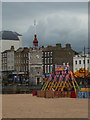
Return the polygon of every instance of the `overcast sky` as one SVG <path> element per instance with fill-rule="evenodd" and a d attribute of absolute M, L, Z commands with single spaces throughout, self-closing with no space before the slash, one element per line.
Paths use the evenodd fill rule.
<path fill-rule="evenodd" d="M 47 2 L 43 3 L 37 2 L 31 3 L 33 2 L 4 2 L 2 5 L 2 12 L 3 30 L 10 30 L 15 31 L 23 35 L 23 45 L 26 46 L 32 46 L 33 37 L 35 32 L 34 23 L 35 18 L 36 20 L 36 30 L 37 36 L 39 43 L 39 45 L 45 45 L 43 46 L 50 45 L 54 45 L 57 43 L 62 43 L 63 47 L 66 43 L 68 43 L 72 44 L 72 48 L 79 51 L 83 50 L 83 46 L 88 44 L 88 3 L 86 2 L 71 2 L 73 3 L 67 2 L 57 2 L 59 3 Z"/>

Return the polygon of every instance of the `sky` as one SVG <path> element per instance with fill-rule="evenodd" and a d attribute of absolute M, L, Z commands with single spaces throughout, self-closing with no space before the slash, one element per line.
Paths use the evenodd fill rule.
<path fill-rule="evenodd" d="M 15 31 L 21 34 L 22 34 L 23 46 L 25 46 L 29 47 L 33 45 L 32 43 L 34 38 L 35 30 L 36 29 L 37 38 L 40 46 L 42 45 L 46 46 L 49 45 L 53 45 L 53 46 L 58 43 L 61 43 L 64 48 L 65 44 L 69 43 L 71 44 L 73 49 L 77 51 L 82 51 L 85 44 L 86 47 L 88 44 L 88 2 L 45 2 L 3 2 L 2 5 L 2 26 L 3 30 L 8 30 Z M 34 25 L 34 20 L 36 20 L 36 27 Z"/>

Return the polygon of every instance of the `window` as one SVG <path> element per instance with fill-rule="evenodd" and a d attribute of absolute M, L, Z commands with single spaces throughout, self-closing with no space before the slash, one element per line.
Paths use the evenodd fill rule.
<path fill-rule="evenodd" d="M 45 66 L 45 74 L 46 72 L 46 64 Z"/>
<path fill-rule="evenodd" d="M 79 64 L 81 64 L 81 60 L 79 60 Z"/>
<path fill-rule="evenodd" d="M 52 52 L 50 54 L 52 57 Z"/>
<path fill-rule="evenodd" d="M 5 58 L 6 57 L 6 53 L 4 53 Z"/>
<path fill-rule="evenodd" d="M 49 64 L 48 66 L 48 74 L 49 72 Z"/>
<path fill-rule="evenodd" d="M 51 65 L 50 68 L 50 72 L 52 72 L 53 65 Z"/>
<path fill-rule="evenodd" d="M 5 57 L 4 61 L 6 64 L 7 61 Z"/>
<path fill-rule="evenodd" d="M 50 59 L 51 61 L 50 62 L 52 63 L 52 58 Z"/>
<path fill-rule="evenodd" d="M 45 58 L 45 65 L 47 62 L 47 58 Z"/>
<path fill-rule="evenodd" d="M 2 55 L 4 58 L 4 53 Z"/>
<path fill-rule="evenodd" d="M 48 59 L 48 64 L 49 62 L 49 57 Z"/>
<path fill-rule="evenodd" d="M 28 61 L 30 60 L 26 60 L 26 63 L 30 62 Z"/>
<path fill-rule="evenodd" d="M 48 55 L 49 57 L 49 53 L 48 51 Z"/>
<path fill-rule="evenodd" d="M 83 64 L 85 64 L 85 60 L 83 60 Z"/>
<path fill-rule="evenodd" d="M 28 53 L 26 53 L 26 57 L 28 57 Z"/>
<path fill-rule="evenodd" d="M 45 54 L 45 58 L 47 54 L 47 53 L 46 51 Z"/>
<path fill-rule="evenodd" d="M 24 52 L 25 57 L 27 57 L 25 53 Z"/>
<path fill-rule="evenodd" d="M 87 61 L 88 65 L 89 63 L 89 58 Z"/>
<path fill-rule="evenodd" d="M 3 59 L 3 63 L 5 63 L 5 59 Z"/>
<path fill-rule="evenodd" d="M 77 61 L 75 61 L 75 64 L 77 64 Z"/>

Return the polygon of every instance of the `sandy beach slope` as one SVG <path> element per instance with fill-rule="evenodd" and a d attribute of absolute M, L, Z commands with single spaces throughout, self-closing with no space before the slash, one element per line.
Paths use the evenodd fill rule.
<path fill-rule="evenodd" d="M 76 98 L 77 99 L 71 98 L 42 98 L 34 96 L 33 96 L 30 94 L 12 94 L 14 95 L 10 94 L 11 95 L 7 94 L 9 95 L 2 95 L 2 114 L 3 118 L 88 118 L 88 99 L 78 99 Z"/>

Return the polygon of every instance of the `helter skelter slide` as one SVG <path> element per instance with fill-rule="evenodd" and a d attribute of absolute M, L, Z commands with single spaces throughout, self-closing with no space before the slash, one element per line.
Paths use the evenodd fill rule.
<path fill-rule="evenodd" d="M 38 97 L 53 98 L 58 97 L 56 98 L 60 97 L 61 99 L 61 97 L 76 98 L 90 98 L 90 88 L 82 88 L 82 86 L 80 86 L 80 82 L 78 85 L 78 81 L 76 79 L 76 75 L 80 75 L 78 74 L 76 74 L 69 70 L 68 66 L 64 65 L 56 65 L 55 67 L 55 71 L 50 74 L 49 78 L 44 81 L 42 86 L 41 90 L 37 91 L 34 93 L 33 92 L 33 96 L 36 95 Z"/>
<path fill-rule="evenodd" d="M 80 90 L 80 88 L 78 84 L 73 75 L 73 72 L 69 71 L 69 72 L 65 74 L 59 75 L 59 77 L 57 77 L 57 75 L 52 73 L 48 79 L 43 85 L 41 90 L 45 90 L 60 91 L 68 91 L 72 90 L 75 91 L 75 92 Z"/>
<path fill-rule="evenodd" d="M 52 72 L 52 73 L 48 79 L 43 85 L 42 89 L 40 90 L 49 90 L 60 91 L 64 91 L 65 90 L 70 91 L 72 88 L 75 92 L 76 91 L 80 89 L 78 84 L 77 81 L 76 81 L 72 71 L 69 71 L 69 67 L 66 65 L 55 65 L 55 72 Z"/>
<path fill-rule="evenodd" d="M 49 78 L 44 82 L 42 87 L 40 91 L 38 91 L 38 95 L 36 96 L 41 97 L 51 98 L 54 97 L 64 97 L 68 96 L 66 97 L 71 97 L 71 94 L 74 93 L 73 95 L 75 96 L 78 90 L 79 92 L 80 90 L 80 88 L 77 82 L 74 77 L 73 72 L 68 70 L 68 67 L 63 65 L 59 65 L 55 66 L 55 71 L 51 73 Z"/>

